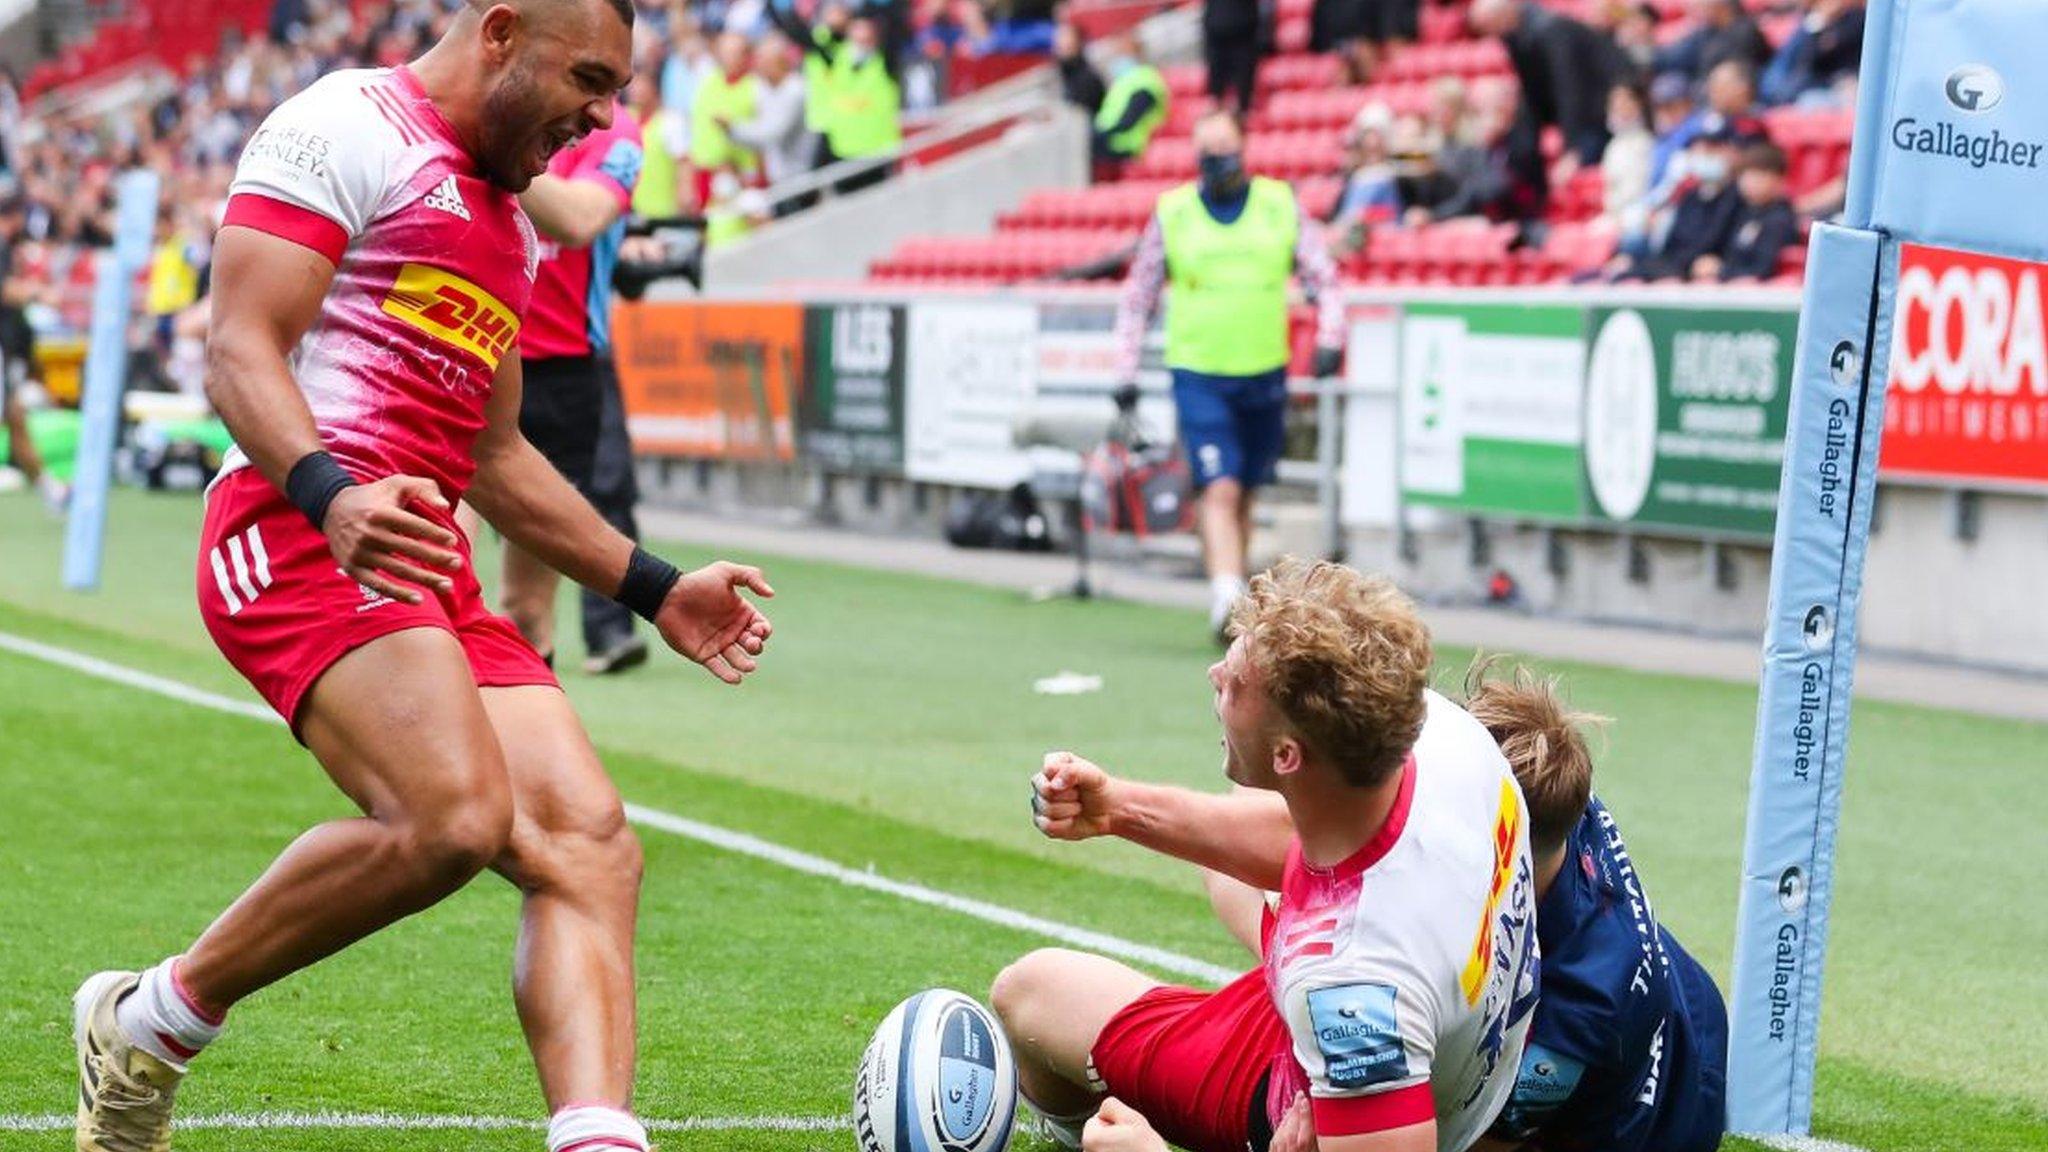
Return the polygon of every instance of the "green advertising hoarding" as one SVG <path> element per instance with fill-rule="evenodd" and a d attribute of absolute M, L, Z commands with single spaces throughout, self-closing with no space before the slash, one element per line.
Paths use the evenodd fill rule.
<path fill-rule="evenodd" d="M 1417 304 L 1406 307 L 1400 330 L 1400 486 L 1404 500 L 1476 513 L 1542 520 L 1575 521 L 1585 516 L 1581 436 L 1586 346 L 1584 308 L 1568 305 L 1482 304 Z"/>
<path fill-rule="evenodd" d="M 905 435 L 905 311 L 901 306 L 875 303 L 814 304 L 805 309 L 804 333 L 809 374 L 798 403 L 798 444 L 803 456 L 833 470 L 895 473 L 903 470 Z"/>
<path fill-rule="evenodd" d="M 1594 308 L 1587 315 L 1588 354 L 1585 408 L 1585 506 L 1596 521 L 1657 529 L 1769 538 L 1774 528 L 1798 316 L 1778 309 Z"/>

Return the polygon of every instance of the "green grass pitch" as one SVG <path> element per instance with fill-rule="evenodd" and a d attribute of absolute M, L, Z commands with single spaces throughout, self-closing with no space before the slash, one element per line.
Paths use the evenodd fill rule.
<path fill-rule="evenodd" d="M 614 682 L 568 674 L 566 683 L 630 801 L 757 836 L 843 864 L 1226 965 L 1239 962 L 1186 871 L 1119 845 L 1053 846 L 1029 827 L 1026 780 L 1045 749 L 1068 746 L 1129 774 L 1202 786 L 1219 784 L 1200 621 L 1186 613 L 1110 603 L 1029 605 L 1011 593 L 769 557 L 762 560 L 781 593 L 768 669 L 737 692 L 673 658 Z M 1822 1042 L 1817 1134 L 1879 1152 L 2048 1149 L 2048 921 L 2034 896 L 2048 861 L 2048 727 L 1864 703 L 1852 735 Z M 184 943 L 305 825 L 344 812 L 343 802 L 283 731 L 0 651 L 0 1150 L 67 1147 L 68 1134 L 7 1129 L 72 1107 L 67 995 L 98 966 L 143 964 Z M 649 863 L 640 951 L 643 1044 L 638 1106 L 654 1119 L 740 1119 L 740 1129 L 659 1132 L 664 1149 L 851 1149 L 845 1130 L 767 1131 L 758 1117 L 828 1121 L 844 1114 L 853 1064 L 872 1026 L 896 999 L 932 984 L 983 994 L 1000 965 L 1044 939 L 642 828 Z M 335 1112 L 537 1120 L 541 1103 L 510 1007 L 509 972 L 515 905 L 511 890 L 488 876 L 456 899 L 246 1004 L 191 1081 L 181 1109 L 192 1115 Z M 1615 717 L 1597 786 L 1623 824 L 1661 916 L 1722 981 L 1728 970 L 1754 707 L 1752 687 L 1564 665 L 1578 703 Z M 87 597 L 57 587 L 61 530 L 29 496 L 0 497 L 0 630 L 241 699 L 254 699 L 207 641 L 191 605 L 198 501 L 121 493 L 112 508 L 107 587 Z M 179 1135 L 180 1151 L 538 1149 L 537 1131 L 200 1130 Z M 1037 697 L 1030 682 L 1068 668 L 1105 677 L 1098 695 Z M 1440 653 L 1447 684 L 1469 654 Z"/>

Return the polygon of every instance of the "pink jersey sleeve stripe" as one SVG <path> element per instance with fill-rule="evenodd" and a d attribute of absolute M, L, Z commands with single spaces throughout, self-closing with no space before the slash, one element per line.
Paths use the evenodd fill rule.
<path fill-rule="evenodd" d="M 231 195 L 222 226 L 241 226 L 292 241 L 319 253 L 338 266 L 349 244 L 349 235 L 342 225 L 316 211 L 257 193 L 244 192 Z"/>
<path fill-rule="evenodd" d="M 425 142 L 424 133 L 407 117 L 389 92 L 378 87 L 373 86 L 362 89 L 364 93 L 399 133 L 407 144 L 418 145 Z"/>
<path fill-rule="evenodd" d="M 1430 1083 L 1425 1080 L 1389 1091 L 1356 1097 L 1311 1097 L 1311 1109 L 1316 1131 L 1319 1136 L 1338 1137 L 1377 1133 L 1420 1124 L 1435 1118 L 1434 1099 Z"/>

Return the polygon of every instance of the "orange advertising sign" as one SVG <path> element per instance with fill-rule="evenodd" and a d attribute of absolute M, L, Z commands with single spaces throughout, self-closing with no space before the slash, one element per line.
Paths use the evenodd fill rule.
<path fill-rule="evenodd" d="M 695 301 L 620 303 L 613 312 L 613 351 L 631 436 L 637 453 L 744 461 L 790 461 L 796 445 L 791 414 L 804 372 L 804 309 L 797 303 Z"/>

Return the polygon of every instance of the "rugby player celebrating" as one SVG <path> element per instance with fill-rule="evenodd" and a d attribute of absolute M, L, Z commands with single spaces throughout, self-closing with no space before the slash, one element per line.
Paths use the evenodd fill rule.
<path fill-rule="evenodd" d="M 514 970 L 516 1005 L 551 1113 L 549 1149 L 645 1150 L 646 1134 L 628 1111 L 635 1055 L 633 948 L 641 859 L 618 795 L 550 671 L 509 622 L 488 612 L 451 510 L 464 496 L 516 546 L 648 618 L 670 646 L 732 684 L 754 670 L 770 625 L 740 591 L 773 594 L 758 570 L 720 562 L 685 576 L 612 529 L 518 432 L 522 379 L 514 344 L 535 278 L 538 242 L 516 198 L 567 143 L 607 127 L 632 67 L 630 0 L 470 0 L 439 43 L 408 67 L 333 73 L 277 108 L 243 153 L 216 252 L 207 392 L 239 445 L 208 496 L 198 571 L 200 613 L 215 641 L 364 814 L 307 831 L 184 952 L 141 973 L 107 972 L 88 979 L 74 1001 L 81 1092 L 76 1145 L 86 1152 L 168 1149 L 173 1091 L 238 1001 L 459 890 L 486 867 L 515 883 L 525 898 Z"/>
<path fill-rule="evenodd" d="M 1048 837 L 1074 840 L 1111 834 L 1282 894 L 1276 913 L 1265 918 L 1263 964 L 1215 993 L 1163 986 L 1108 958 L 1049 948 L 1026 956 L 999 974 L 990 997 L 1018 1053 L 1020 1088 L 1064 1143 L 1145 1152 L 1173 1143 L 1196 1152 L 1263 1150 L 1286 1122 L 1311 1130 L 1325 1152 L 1460 1152 L 1479 1140 L 1512 1091 L 1536 994 L 1534 883 L 1525 806 L 1499 748 L 1480 722 L 1427 688 L 1432 646 L 1412 603 L 1388 583 L 1333 564 L 1289 560 L 1255 580 L 1231 617 L 1235 641 L 1211 672 L 1229 779 L 1256 792 L 1223 797 L 1117 779 L 1082 758 L 1055 752 L 1033 782 L 1037 824 Z"/>

